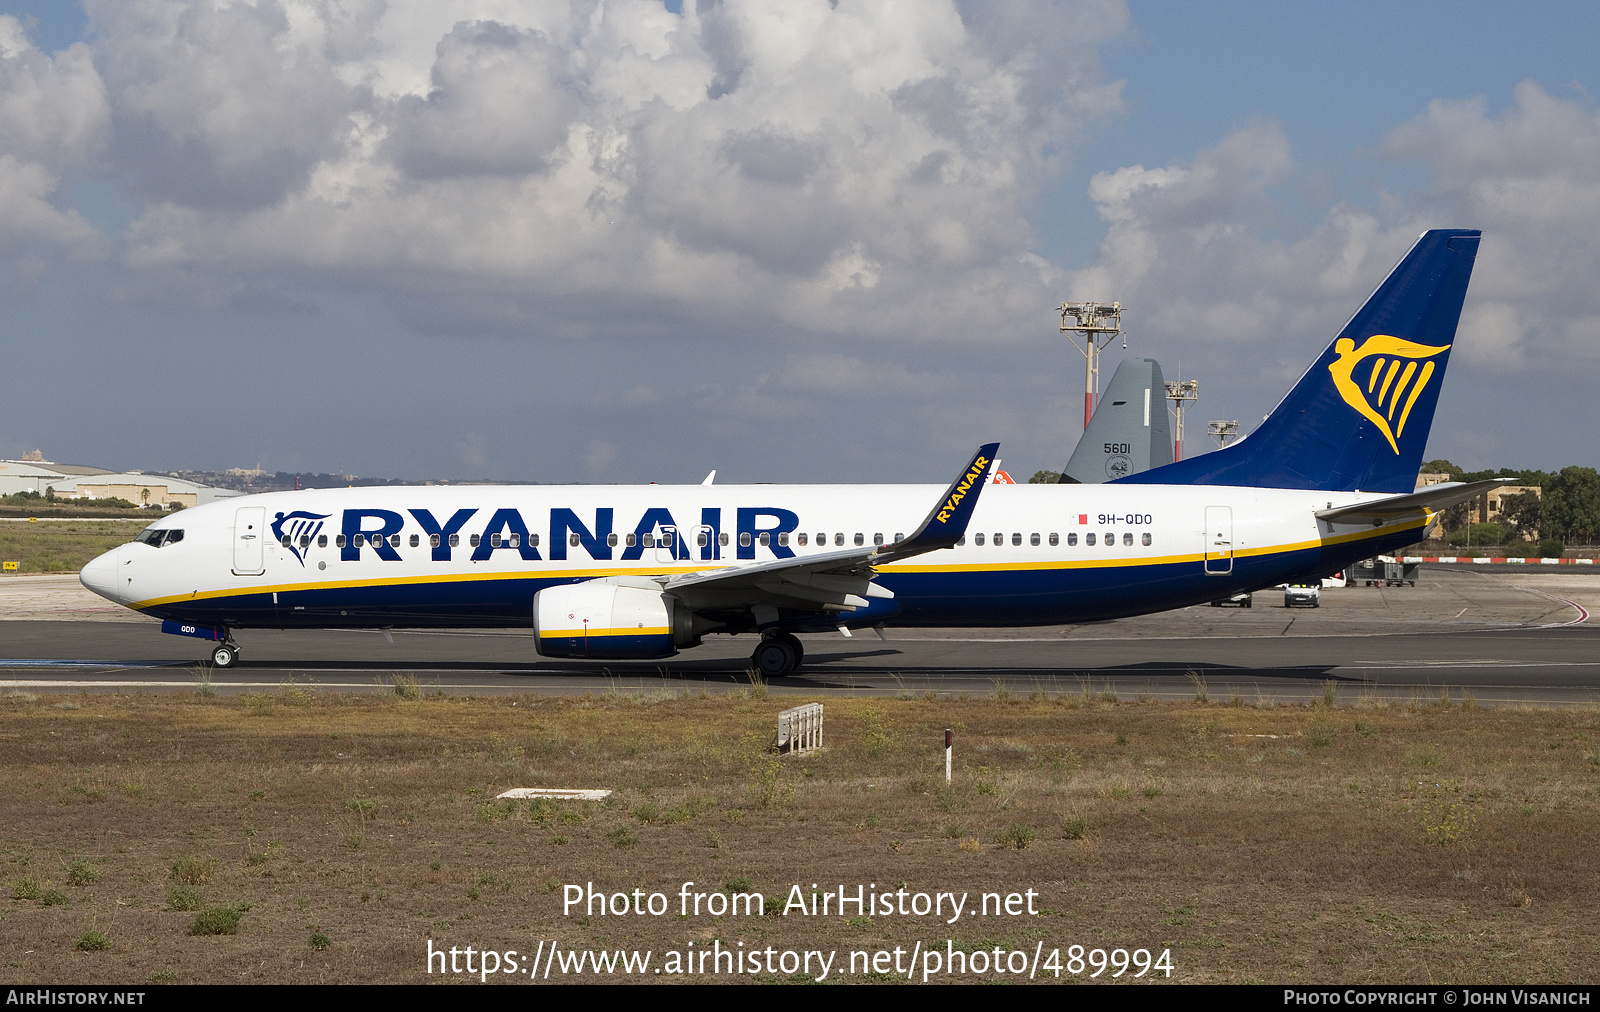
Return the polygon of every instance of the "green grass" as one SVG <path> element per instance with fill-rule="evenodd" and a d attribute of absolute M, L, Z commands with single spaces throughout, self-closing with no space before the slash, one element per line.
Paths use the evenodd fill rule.
<path fill-rule="evenodd" d="M 188 934 L 196 936 L 232 935 L 237 934 L 241 915 L 241 911 L 234 907 L 211 907 L 200 912 L 189 929 Z"/>
<path fill-rule="evenodd" d="M 20 562 L 19 573 L 77 572 L 91 559 L 131 540 L 159 516 L 153 513 L 148 520 L 115 521 L 41 521 L 36 523 L 0 521 L 0 560 Z"/>
<path fill-rule="evenodd" d="M 75 948 L 80 951 L 103 951 L 111 948 L 111 943 L 105 934 L 97 930 L 92 929 L 84 933 L 76 943 Z"/>

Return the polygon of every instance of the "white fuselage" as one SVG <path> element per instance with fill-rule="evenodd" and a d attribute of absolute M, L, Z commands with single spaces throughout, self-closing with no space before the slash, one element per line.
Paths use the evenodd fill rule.
<path fill-rule="evenodd" d="M 367 487 L 273 493 L 223 501 L 162 518 L 141 541 L 115 549 L 84 568 L 84 583 L 99 594 L 150 615 L 220 627 L 509 626 L 529 624 L 533 594 L 545 587 L 600 578 L 681 574 L 895 541 L 916 527 L 942 490 L 938 485 L 652 486 L 475 486 Z M 1380 526 L 1324 523 L 1313 512 L 1371 499 L 1371 494 L 1207 486 L 997 484 L 986 487 L 961 544 L 879 568 L 876 582 L 894 595 L 841 615 L 795 616 L 785 626 L 799 630 L 847 625 L 1020 625 L 1088 621 L 1184 606 L 1317 573 L 1419 540 L 1426 525 L 1417 519 Z M 153 537 L 165 530 L 183 530 L 181 541 Z"/>

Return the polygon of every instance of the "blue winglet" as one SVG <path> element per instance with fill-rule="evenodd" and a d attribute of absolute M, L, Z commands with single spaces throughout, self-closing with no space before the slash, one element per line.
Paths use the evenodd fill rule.
<path fill-rule="evenodd" d="M 999 442 L 982 445 L 920 526 L 908 538 L 885 547 L 880 554 L 886 556 L 901 556 L 954 546 L 963 536 L 997 455 Z"/>

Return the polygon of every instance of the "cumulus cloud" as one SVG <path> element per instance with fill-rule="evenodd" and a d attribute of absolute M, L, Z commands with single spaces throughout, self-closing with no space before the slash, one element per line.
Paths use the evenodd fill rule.
<path fill-rule="evenodd" d="M 1514 105 L 1494 116 L 1483 99 L 1432 103 L 1423 114 L 1391 131 L 1376 151 L 1379 158 L 1422 169 L 1419 189 L 1403 194 L 1379 193 L 1321 208 L 1304 205 L 1295 185 L 1309 174 L 1296 163 L 1281 127 L 1271 122 L 1251 122 L 1186 162 L 1156 167 L 1131 166 L 1095 175 L 1088 190 L 1108 228 L 1092 264 L 1071 274 L 1073 298 L 1121 299 L 1146 349 L 1168 360 L 1229 360 L 1237 371 L 1216 381 L 1223 388 L 1245 377 L 1264 390 L 1280 387 L 1304 367 L 1306 350 L 1337 328 L 1422 230 L 1434 227 L 1479 227 L 1485 235 L 1457 342 L 1467 369 L 1499 371 L 1558 367 L 1562 361 L 1600 359 L 1600 292 L 1594 285 L 1594 235 L 1600 232 L 1600 115 L 1587 100 L 1556 98 L 1530 82 L 1516 88 Z"/>
<path fill-rule="evenodd" d="M 374 0 L 90 1 L 96 60 L 111 115 L 107 157 L 146 203 L 121 241 L 133 291 L 215 305 L 242 291 L 295 285 L 380 294 L 425 329 L 513 331 L 560 337 L 658 327 L 716 335 L 763 324 L 809 333 L 939 342 L 1015 331 L 1018 307 L 1048 303 L 1026 213 L 1084 126 L 1120 109 L 1119 86 L 1103 82 L 1092 45 L 1126 27 L 1122 4 L 1108 0 L 961 9 L 951 2 L 692 2 L 675 14 L 657 0 L 382 5 Z"/>
<path fill-rule="evenodd" d="M 1283 339 L 1342 312 L 1348 314 L 1421 230 L 1411 222 L 1383 222 L 1370 211 L 1346 205 L 1333 206 L 1312 228 L 1286 229 L 1293 218 L 1280 193 L 1299 171 L 1281 126 L 1257 121 L 1235 131 L 1185 164 L 1150 168 L 1134 166 L 1095 175 L 1088 190 L 1108 228 L 1091 265 L 1073 273 L 1068 287 L 1075 299 L 1120 299 L 1129 309 L 1128 323 L 1166 347 L 1199 352 L 1252 346 L 1260 350 L 1252 359 L 1265 369 L 1303 358 L 1303 349 L 1293 345 L 1278 355 Z"/>
<path fill-rule="evenodd" d="M 1431 103 L 1426 112 L 1390 133 L 1380 150 L 1385 156 L 1427 166 L 1427 188 L 1413 199 L 1421 213 L 1446 216 L 1486 230 L 1473 290 L 1484 302 L 1471 322 L 1488 349 L 1486 360 L 1511 365 L 1526 358 L 1576 356 L 1591 360 L 1600 357 L 1593 320 L 1600 316 L 1600 290 L 1596 287 L 1595 236 L 1600 233 L 1600 110 L 1584 98 L 1558 98 L 1531 81 L 1516 87 L 1514 103 L 1499 116 L 1491 115 L 1484 100 Z"/>
<path fill-rule="evenodd" d="M 27 281 L 37 278 L 46 260 L 62 256 L 78 258 L 98 255 L 100 238 L 78 214 L 55 206 L 64 171 L 92 164 L 101 151 L 110 117 L 106 96 L 88 47 L 80 42 L 52 56 L 35 48 L 17 18 L 0 14 L 0 257 L 11 259 Z"/>

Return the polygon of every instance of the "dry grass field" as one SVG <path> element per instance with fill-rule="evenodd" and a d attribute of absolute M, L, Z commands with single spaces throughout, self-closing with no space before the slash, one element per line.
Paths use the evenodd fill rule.
<path fill-rule="evenodd" d="M 542 939 L 563 948 L 650 949 L 658 968 L 666 951 L 711 946 L 838 951 L 831 982 L 905 979 L 893 973 L 845 974 L 850 952 L 923 947 L 1044 951 L 1071 946 L 1170 949 L 1176 982 L 1570 982 L 1600 979 L 1595 840 L 1600 808 L 1600 714 L 1592 709 L 1482 709 L 1459 700 L 1357 701 L 1290 707 L 1249 699 L 1170 704 L 1081 695 L 977 698 L 826 699 L 825 751 L 803 758 L 767 752 L 779 703 L 755 689 L 724 695 L 443 698 L 404 684 L 389 695 L 318 695 L 299 685 L 246 697 L 15 694 L 0 700 L 0 879 L 0 977 L 11 982 L 405 982 L 480 979 L 427 973 L 426 946 L 534 952 Z M 997 917 L 780 916 L 790 885 L 828 890 L 877 882 L 878 890 L 1037 893 L 1038 915 Z M 591 883 L 607 892 L 663 892 L 674 904 L 666 916 L 563 916 L 564 885 Z M 762 891 L 768 916 L 675 916 L 683 882 L 703 891 Z M 603 803 L 497 802 L 494 795 L 514 786 L 611 787 Z M 955 786 L 943 786 L 942 730 L 956 730 Z M 810 979 L 764 968 L 732 980 Z"/>
<path fill-rule="evenodd" d="M 33 523 L 9 520 L 0 523 L 0 559 L 20 562 L 19 573 L 77 572 L 92 558 L 129 541 L 157 518 L 153 516 L 147 519 L 127 520 L 44 520 Z"/>

